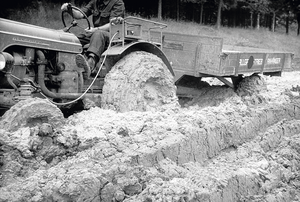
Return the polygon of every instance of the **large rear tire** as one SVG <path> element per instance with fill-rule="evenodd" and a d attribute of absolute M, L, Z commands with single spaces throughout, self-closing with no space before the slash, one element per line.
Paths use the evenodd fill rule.
<path fill-rule="evenodd" d="M 117 62 L 106 76 L 105 78 L 105 82 L 102 93 L 102 107 L 105 109 L 111 109 L 122 112 L 129 111 L 152 111 L 171 106 L 179 106 L 176 94 L 176 87 L 173 80 L 173 76 L 170 72 L 167 67 L 161 59 L 155 55 L 142 51 L 138 51 L 128 54 Z"/>

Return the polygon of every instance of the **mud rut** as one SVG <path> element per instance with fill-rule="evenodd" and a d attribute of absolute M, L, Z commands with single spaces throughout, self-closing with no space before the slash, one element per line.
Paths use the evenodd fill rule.
<path fill-rule="evenodd" d="M 16 125 L 11 114 L 3 117 L 0 123 L 0 201 L 146 201 L 202 201 L 206 202 L 255 201 L 299 201 L 300 193 L 300 177 L 299 172 L 300 164 L 300 107 L 299 93 L 290 91 L 293 85 L 297 84 L 300 72 L 285 73 L 281 78 L 260 77 L 254 76 L 244 81 L 237 93 L 223 86 L 209 87 L 199 90 L 199 96 L 187 102 L 181 107 L 174 105 L 162 109 L 142 112 L 133 111 L 120 113 L 115 111 L 95 107 L 65 119 L 59 111 L 52 114 L 44 114 L 40 120 L 45 120 L 32 125 L 29 120 L 37 120 L 38 116 L 32 119 L 28 110 L 26 117 Z M 207 80 L 211 85 L 218 84 L 213 80 Z M 21 106 L 9 111 L 23 110 Z M 38 99 L 31 102 L 43 102 Z"/>

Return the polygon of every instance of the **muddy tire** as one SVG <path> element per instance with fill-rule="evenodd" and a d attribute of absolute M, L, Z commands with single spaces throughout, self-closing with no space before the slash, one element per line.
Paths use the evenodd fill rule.
<path fill-rule="evenodd" d="M 55 105 L 44 99 L 36 98 L 30 98 L 19 102 L 12 107 L 1 117 L 0 124 L 0 128 L 9 131 L 14 131 L 21 127 L 30 127 L 38 125 L 38 124 L 47 123 L 51 124 L 53 127 L 57 127 L 61 125 L 64 121 L 64 117 L 61 111 Z"/>
<path fill-rule="evenodd" d="M 252 105 L 256 105 L 266 103 L 266 100 L 264 96 L 263 97 L 263 93 L 267 91 L 267 88 L 266 83 L 262 77 L 256 74 L 251 75 L 251 76 L 243 78 L 244 79 L 240 82 L 236 91 L 239 96 L 241 97 L 245 104 L 249 106 Z"/>
<path fill-rule="evenodd" d="M 105 83 L 103 88 L 102 101 L 102 107 L 106 109 L 111 109 L 122 112 L 129 111 L 146 111 L 150 110 L 152 111 L 162 107 L 164 108 L 170 106 L 179 106 L 176 94 L 176 88 L 174 84 L 173 77 L 169 70 L 160 58 L 155 55 L 141 51 L 137 51 L 129 54 L 117 62 L 105 78 Z"/>
<path fill-rule="evenodd" d="M 253 74 L 253 75 L 243 78 L 239 83 L 237 87 L 237 94 L 240 96 L 247 96 L 260 93 L 261 92 L 266 91 L 267 89 L 266 83 L 262 77 L 257 74 Z"/>

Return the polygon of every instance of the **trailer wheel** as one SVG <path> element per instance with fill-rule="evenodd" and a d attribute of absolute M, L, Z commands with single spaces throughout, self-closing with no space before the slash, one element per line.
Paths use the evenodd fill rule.
<path fill-rule="evenodd" d="M 117 62 L 106 76 L 102 94 L 102 107 L 106 109 L 111 109 L 122 112 L 129 111 L 141 111 L 156 110 L 161 107 L 174 106 L 179 106 L 176 94 L 176 88 L 173 80 L 173 76 L 160 58 L 150 53 L 142 51 L 138 51 L 128 54 Z"/>
<path fill-rule="evenodd" d="M 239 96 L 248 96 L 255 95 L 267 90 L 266 82 L 265 81 L 260 75 L 256 74 L 252 74 L 251 76 L 247 76 L 240 81 L 237 87 L 237 89 L 236 91 Z"/>

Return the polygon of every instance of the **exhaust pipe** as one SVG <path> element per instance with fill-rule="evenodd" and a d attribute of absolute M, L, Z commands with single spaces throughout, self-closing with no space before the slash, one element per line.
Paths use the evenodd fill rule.
<path fill-rule="evenodd" d="M 46 66 L 45 63 L 46 59 L 42 51 L 37 49 L 36 54 L 39 60 L 38 73 L 38 84 L 39 84 L 42 91 L 45 95 L 52 98 L 67 99 L 75 99 L 81 96 L 81 94 L 79 93 L 56 93 L 49 90 L 46 86 L 44 81 L 45 79 L 45 70 Z"/>

